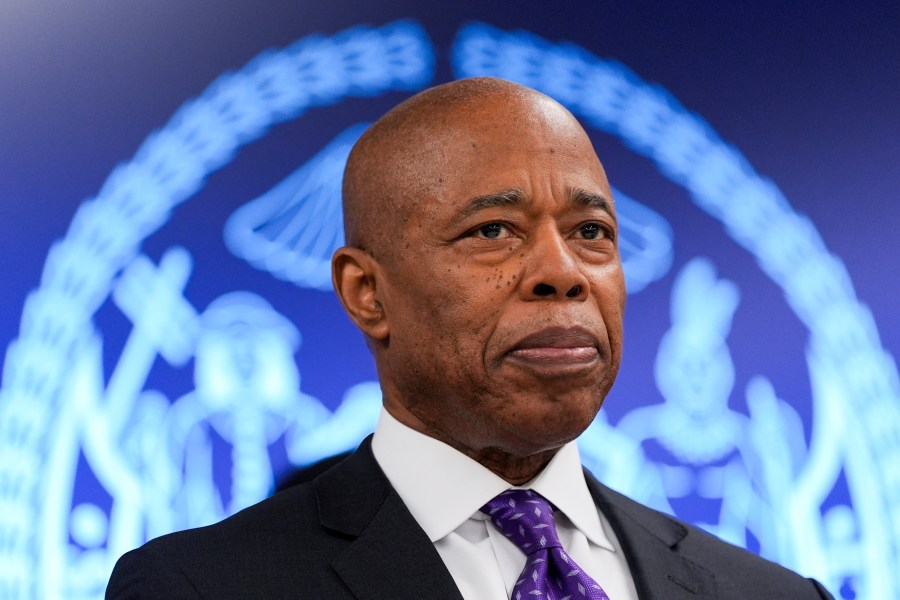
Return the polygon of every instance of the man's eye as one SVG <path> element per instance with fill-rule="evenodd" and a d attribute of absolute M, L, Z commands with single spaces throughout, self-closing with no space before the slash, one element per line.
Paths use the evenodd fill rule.
<path fill-rule="evenodd" d="M 503 237 L 506 233 L 506 227 L 500 223 L 489 223 L 478 228 L 476 231 L 479 236 L 488 239 L 497 239 Z"/>
<path fill-rule="evenodd" d="M 583 238 L 586 239 L 592 240 L 607 236 L 605 231 L 598 223 L 588 223 L 580 227 L 580 232 Z"/>

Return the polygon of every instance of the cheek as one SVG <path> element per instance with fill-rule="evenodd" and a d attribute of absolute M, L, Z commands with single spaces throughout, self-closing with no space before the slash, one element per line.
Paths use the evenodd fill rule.
<path fill-rule="evenodd" d="M 592 285 L 592 294 L 596 301 L 614 353 L 620 350 L 623 336 L 623 323 L 626 298 L 626 292 L 624 284 L 624 277 L 614 272 L 605 277 L 595 279 Z"/>
<path fill-rule="evenodd" d="M 465 353 L 465 356 L 455 356 L 456 361 L 471 365 L 474 361 L 483 359 L 486 348 L 506 301 L 516 290 L 521 265 L 506 254 L 493 264 L 484 264 L 451 248 L 435 248 L 423 243 L 413 243 L 403 257 L 403 263 L 394 270 L 394 282 L 391 286 L 402 298 L 401 314 L 395 316 L 402 324 L 402 334 L 416 336 L 416 329 L 420 329 L 428 340 L 420 339 L 421 344 L 429 343 L 438 346 L 450 354 Z M 408 342 L 417 345 L 414 337 Z M 395 327 L 395 333 L 401 334 L 401 330 Z"/>
<path fill-rule="evenodd" d="M 501 303 L 499 298 L 485 290 L 486 284 L 482 282 L 462 280 L 454 282 L 453 289 L 441 288 L 434 297 L 425 300 L 425 306 L 431 305 L 430 316 L 433 320 L 435 330 L 442 336 L 444 342 L 466 352 L 475 353 L 480 357 L 499 315 Z"/>
<path fill-rule="evenodd" d="M 439 285 L 432 282 L 417 300 L 419 315 L 408 322 L 414 337 L 418 326 L 428 332 L 416 339 L 417 353 L 425 353 L 432 365 L 428 370 L 433 370 L 441 385 L 451 385 L 460 388 L 479 390 L 486 386 L 486 368 L 485 363 L 490 341 L 501 313 L 502 301 L 496 294 L 496 282 L 486 282 L 484 274 L 478 275 L 451 266 L 449 275 L 445 267 Z"/>
<path fill-rule="evenodd" d="M 509 295 L 514 286 L 516 276 L 513 269 L 475 265 L 465 261 L 442 262 L 438 268 L 421 268 L 417 278 L 420 282 L 422 306 L 436 322 L 443 323 L 445 332 L 461 331 L 472 332 L 483 331 L 496 317 L 500 310 L 503 298 Z"/>

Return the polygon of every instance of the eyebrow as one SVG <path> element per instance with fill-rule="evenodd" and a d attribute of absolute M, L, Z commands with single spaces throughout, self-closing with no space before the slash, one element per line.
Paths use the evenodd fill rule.
<path fill-rule="evenodd" d="M 525 204 L 530 200 L 521 189 L 513 188 L 472 198 L 453 220 L 458 223 L 485 209 L 517 206 Z M 580 207 L 599 209 L 613 215 L 612 202 L 602 195 L 579 188 L 567 188 L 566 193 L 570 203 Z"/>
<path fill-rule="evenodd" d="M 517 188 L 513 188 L 472 198 L 460 212 L 453 218 L 454 222 L 460 222 L 477 213 L 484 209 L 516 206 L 526 203 L 527 199 L 525 193 L 521 190 Z"/>
<path fill-rule="evenodd" d="M 611 215 L 614 215 L 611 201 L 602 195 L 579 188 L 568 188 L 567 192 L 570 202 L 577 205 L 588 208 L 593 208 L 605 211 Z"/>

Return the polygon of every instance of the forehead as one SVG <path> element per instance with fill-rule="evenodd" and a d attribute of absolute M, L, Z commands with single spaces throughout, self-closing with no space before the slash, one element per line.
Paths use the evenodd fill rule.
<path fill-rule="evenodd" d="M 427 162 L 419 165 L 422 180 L 437 196 L 451 200 L 509 189 L 522 190 L 528 198 L 542 194 L 562 197 L 570 189 L 580 189 L 610 197 L 609 188 L 604 171 L 585 132 L 573 117 L 556 103 L 547 99 L 541 102 L 510 106 L 501 102 L 486 105 L 470 111 L 457 111 L 428 134 L 428 138 L 433 144 L 433 152 L 428 152 Z"/>

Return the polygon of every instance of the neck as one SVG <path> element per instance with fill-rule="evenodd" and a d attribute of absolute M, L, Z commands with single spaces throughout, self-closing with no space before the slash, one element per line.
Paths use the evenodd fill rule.
<path fill-rule="evenodd" d="M 490 446 L 475 448 L 454 436 L 427 424 L 418 418 L 404 406 L 386 401 L 385 408 L 397 421 L 418 432 L 445 443 L 474 460 L 501 478 L 513 485 L 519 486 L 533 480 L 550 461 L 560 448 L 541 450 L 528 454 L 520 454 L 508 451 L 496 446 Z"/>
<path fill-rule="evenodd" d="M 548 450 L 524 457 L 515 456 L 496 448 L 487 448 L 477 451 L 454 446 L 458 450 L 470 457 L 512 485 L 520 486 L 532 480 L 542 471 L 559 449 Z M 448 444 L 453 445 L 449 440 L 441 440 Z"/>

